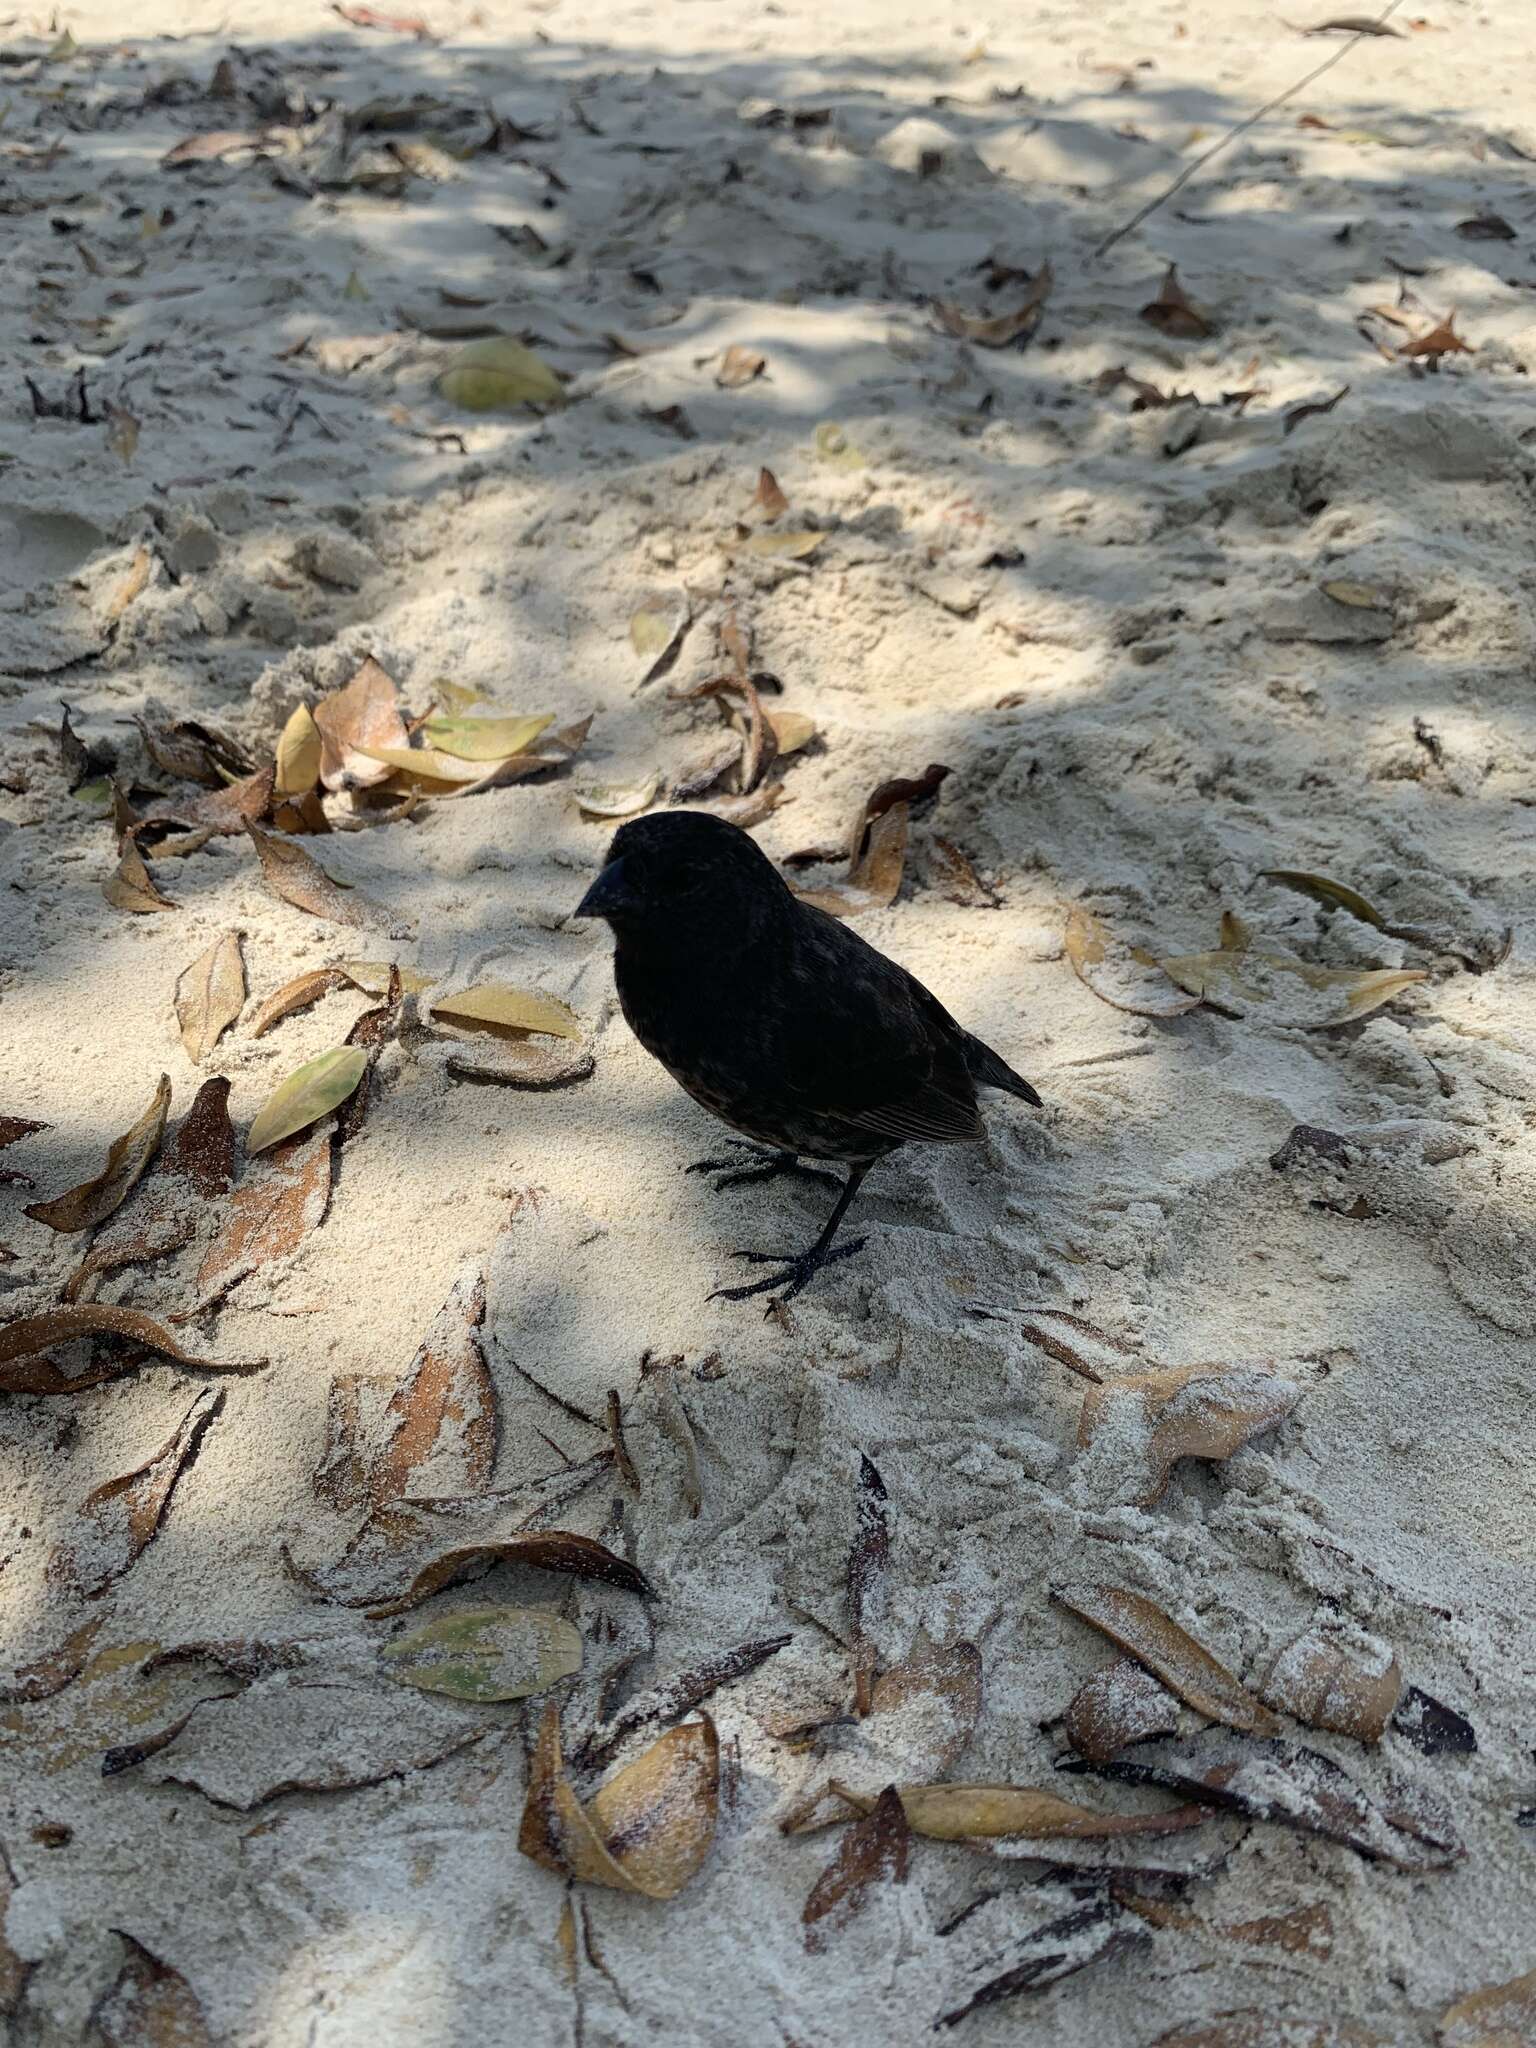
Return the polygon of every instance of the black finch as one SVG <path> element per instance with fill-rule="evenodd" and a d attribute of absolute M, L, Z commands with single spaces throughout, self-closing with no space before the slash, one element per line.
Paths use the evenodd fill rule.
<path fill-rule="evenodd" d="M 574 914 L 606 920 L 615 934 L 615 978 L 623 1013 L 639 1041 L 695 1100 L 771 1154 L 757 1165 L 702 1160 L 694 1170 L 717 1172 L 719 1186 L 796 1170 L 800 1158 L 844 1162 L 849 1172 L 825 1228 L 813 1246 L 798 1254 L 737 1253 L 776 1270 L 750 1284 L 716 1291 L 730 1300 L 778 1289 L 782 1300 L 797 1294 L 821 1267 L 857 1253 L 863 1238 L 832 1248 L 842 1218 L 872 1164 L 907 1142 L 965 1142 L 983 1137 L 976 1088 L 997 1088 L 1039 1106 L 1037 1091 L 990 1048 L 956 1022 L 923 984 L 836 919 L 797 898 L 746 832 L 703 813 L 673 812 L 633 820 L 616 832 L 604 867 Z"/>

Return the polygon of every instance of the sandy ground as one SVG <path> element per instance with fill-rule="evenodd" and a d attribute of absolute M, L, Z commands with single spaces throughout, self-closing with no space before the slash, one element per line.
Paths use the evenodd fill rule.
<path fill-rule="evenodd" d="M 963 2022 L 974 2042 L 1141 2044 L 1198 2021 L 1202 2043 L 1429 2042 L 1451 2001 L 1536 1966 L 1531 1928 L 1536 1410 L 1532 988 L 1536 615 L 1536 158 L 1525 7 L 1437 0 L 1351 53 L 1101 258 L 1094 246 L 1227 127 L 1330 51 L 1267 8 L 1160 1 L 1033 8 L 428 3 L 435 40 L 349 24 L 308 0 L 213 8 L 143 0 L 125 44 L 116 9 L 12 20 L 0 72 L 0 196 L 9 283 L 0 324 L 0 1112 L 49 1126 L 6 1151 L 0 1292 L 18 1318 L 53 1305 L 84 1247 L 21 1212 L 92 1174 L 168 1072 L 178 1119 L 207 1074 L 228 1075 L 237 1129 L 299 1062 L 340 1043 L 368 997 L 343 991 L 254 1038 L 254 1005 L 303 968 L 366 955 L 467 982 L 490 973 L 566 1000 L 592 1043 L 591 1079 L 542 1094 L 459 1081 L 420 1033 L 386 1046 L 322 1225 L 182 1330 L 190 1350 L 269 1367 L 226 1379 L 159 1363 L 74 1396 L 3 1399 L 0 1603 L 7 1682 L 99 1617 L 72 1683 L 0 1710 L 0 1837 L 12 1877 L 0 1987 L 25 2043 L 77 2042 L 124 1965 L 119 1929 L 180 1975 L 212 2038 L 233 2043 L 915 2043 L 989 1976 L 1045 1952 L 1092 1965 Z M 683 1169 L 718 1133 L 639 1051 L 615 1010 L 605 935 L 566 923 L 611 829 L 573 806 L 573 785 L 675 776 L 716 736 L 717 711 L 668 694 L 715 671 L 728 607 L 818 740 L 781 766 L 787 801 L 756 832 L 775 857 L 837 839 L 882 777 L 953 770 L 913 835 L 902 896 L 860 924 L 1038 1085 L 1045 1111 L 995 1100 L 985 1148 L 913 1148 L 876 1172 L 860 1205 L 869 1245 L 779 1318 L 707 1298 L 739 1245 L 805 1242 L 826 1197 L 785 1183 L 717 1196 Z M 929 1840 L 813 1953 L 800 1913 L 837 1837 L 783 1835 L 779 1819 L 821 1782 L 1011 1781 L 1125 1812 L 1164 1795 L 1056 1771 L 1068 1700 L 1115 1653 L 1048 1593 L 1097 1580 L 1148 1595 L 1251 1686 L 1311 1627 L 1468 1717 L 1475 1755 L 1281 1726 L 1465 1850 L 1392 1864 L 1302 1830 L 1219 1815 L 1186 1838 L 1063 1845 L 1064 1858 L 1202 1875 L 1066 1879 L 1037 1842 L 1004 1859 Z M 144 792 L 165 787 L 128 717 L 201 717 L 256 748 L 371 652 L 419 710 L 444 676 L 514 711 L 596 718 L 573 767 L 312 847 L 410 932 L 394 946 L 276 901 L 239 837 L 153 864 L 175 912 L 135 917 L 104 902 L 112 827 L 68 789 L 53 736 L 62 704 Z M 559 1609 L 583 1631 L 566 1745 L 619 1703 L 748 1638 L 792 1640 L 709 1700 L 727 1768 L 705 1866 L 670 1902 L 588 1886 L 574 1988 L 560 1948 L 561 1880 L 518 1853 L 528 1737 L 542 1703 L 466 1706 L 396 1684 L 380 1647 L 432 1617 L 495 1600 Z M 333 1563 L 362 1517 L 315 1491 L 334 1376 L 401 1378 L 455 1284 L 484 1273 L 495 1467 L 447 1428 L 413 1491 L 464 1496 L 453 1529 L 504 1534 L 548 1503 L 534 1485 L 608 1444 L 523 1375 L 593 1415 L 617 1388 L 639 1497 L 609 1468 L 545 1522 L 602 1538 L 646 1572 L 657 1598 L 509 1565 L 396 1621 L 321 1599 L 283 1566 Z M 1084 1382 L 1030 1337 L 1067 1310 L 1163 1365 L 1277 1366 L 1298 1399 L 1226 1463 L 1184 1461 L 1151 1507 L 1134 1426 L 1077 1447 Z M 1427 970 L 1369 1018 L 1325 1030 L 1285 1001 L 1152 1019 L 1108 1006 L 1071 971 L 1063 936 L 1074 907 L 1162 957 L 1214 947 L 1223 912 L 1314 967 Z M 888 1489 L 891 1553 L 869 1626 L 882 1667 L 926 1641 L 979 1646 L 983 1706 L 965 1745 L 838 1724 L 791 1742 L 784 1728 L 848 1710 L 846 1582 L 862 1453 Z M 94 1598 L 61 1573 L 89 1493 L 156 1453 L 206 1385 L 224 1395 L 151 1543 Z M 476 325 L 524 336 L 572 382 L 562 411 L 470 416 L 434 382 Z M 224 931 L 241 930 L 250 1003 L 201 1069 L 190 1064 L 170 1007 L 177 975 Z M 186 1251 L 101 1278 L 86 1294 L 163 1315 L 193 1306 L 212 1213 Z M 763 464 L 822 543 L 806 560 L 755 559 L 733 547 Z M 1007 313 L 1048 258 L 1055 285 L 1029 346 L 992 350 L 941 331 L 932 303 Z M 631 615 L 682 594 L 694 620 L 670 675 L 643 686 Z M 160 167 L 187 135 L 276 125 L 299 131 L 272 154 Z M 1321 871 L 1361 890 L 1400 937 L 1264 879 L 1268 869 Z M 208 1640 L 268 1646 L 251 1682 L 206 1658 L 148 1668 L 157 1648 Z M 1170 262 L 1204 317 L 1188 338 L 1140 319 Z M 104 1780 L 100 1757 L 219 1695 L 166 1750 Z M 417 96 L 440 103 L 349 143 L 335 116 Z M 998 900 L 947 894 L 938 840 L 960 846 Z M 1096 1902 L 1113 1950 L 1034 1931 Z M 1471 353 L 1401 355 L 1451 309 Z M 716 387 L 730 344 L 767 356 L 754 382 Z M 1346 1140 L 1273 1166 L 1297 1124 Z M 865 460 L 841 467 L 817 451 L 829 422 Z"/>

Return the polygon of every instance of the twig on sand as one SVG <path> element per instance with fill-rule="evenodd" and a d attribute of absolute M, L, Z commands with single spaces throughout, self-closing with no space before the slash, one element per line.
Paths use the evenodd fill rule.
<path fill-rule="evenodd" d="M 1401 4 L 1401 0 L 1391 0 L 1383 12 L 1367 27 L 1362 28 L 1307 74 L 1236 125 L 1182 171 L 1170 185 L 1142 207 L 1127 221 L 1104 238 L 1093 251 L 1094 258 L 1101 258 L 1117 243 L 1130 234 L 1196 176 L 1204 167 L 1242 135 L 1279 107 L 1293 98 L 1345 57 L 1361 42 L 1374 36 Z"/>

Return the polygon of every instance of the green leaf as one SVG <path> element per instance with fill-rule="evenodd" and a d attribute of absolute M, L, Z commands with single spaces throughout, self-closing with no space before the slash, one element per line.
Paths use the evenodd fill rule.
<path fill-rule="evenodd" d="M 435 748 L 458 759 L 479 762 L 499 761 L 525 751 L 553 721 L 552 715 L 481 717 L 450 716 L 430 719 L 424 729 L 425 736 Z"/>
<path fill-rule="evenodd" d="M 1303 871 L 1281 870 L 1262 870 L 1264 878 L 1274 880 L 1282 886 L 1304 895 L 1328 908 L 1342 908 L 1361 921 L 1379 930 L 1387 930 L 1386 920 L 1364 897 L 1348 886 L 1323 875 Z"/>
<path fill-rule="evenodd" d="M 432 1001 L 432 1016 L 466 1026 L 480 1025 L 493 1031 L 538 1032 L 573 1039 L 582 1037 L 582 1028 L 574 1013 L 563 1003 L 540 992 L 521 990 L 497 981 L 487 981 Z"/>
<path fill-rule="evenodd" d="M 451 403 L 471 412 L 508 411 L 525 404 L 562 405 L 565 401 L 564 387 L 551 368 L 534 352 L 508 336 L 493 336 L 473 342 L 462 348 L 438 380 L 438 391 Z"/>
<path fill-rule="evenodd" d="M 583 1640 L 574 1625 L 548 1610 L 516 1607 L 488 1607 L 447 1614 L 385 1647 L 380 1654 L 395 1667 L 392 1675 L 402 1683 L 467 1701 L 497 1701 L 523 1698 L 542 1690 L 581 1669 Z"/>
<path fill-rule="evenodd" d="M 246 1142 L 247 1154 L 253 1155 L 308 1126 L 346 1100 L 358 1086 L 368 1062 L 368 1050 L 360 1046 L 345 1046 L 331 1049 L 304 1064 L 277 1086 L 250 1127 Z"/>

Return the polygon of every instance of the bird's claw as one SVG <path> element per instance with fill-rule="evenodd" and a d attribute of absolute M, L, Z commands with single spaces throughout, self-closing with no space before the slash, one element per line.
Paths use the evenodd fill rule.
<path fill-rule="evenodd" d="M 769 1308 L 796 1297 L 819 1271 L 853 1256 L 864 1248 L 868 1239 L 861 1237 L 824 1251 L 811 1250 L 800 1254 L 773 1254 L 752 1250 L 737 1250 L 731 1255 L 753 1263 L 772 1265 L 778 1270 L 757 1281 L 740 1286 L 714 1289 L 708 1299 L 741 1300 L 782 1288 L 783 1292 L 775 1293 Z"/>
<path fill-rule="evenodd" d="M 751 1163 L 744 1163 L 741 1157 L 710 1158 L 694 1162 L 684 1169 L 687 1174 L 704 1173 L 714 1176 L 713 1185 L 717 1191 L 733 1186 L 766 1181 L 789 1174 L 812 1179 L 840 1188 L 842 1184 L 835 1173 L 802 1164 L 796 1156 L 786 1151 L 767 1150 L 746 1140 L 727 1139 L 730 1144 Z"/>

